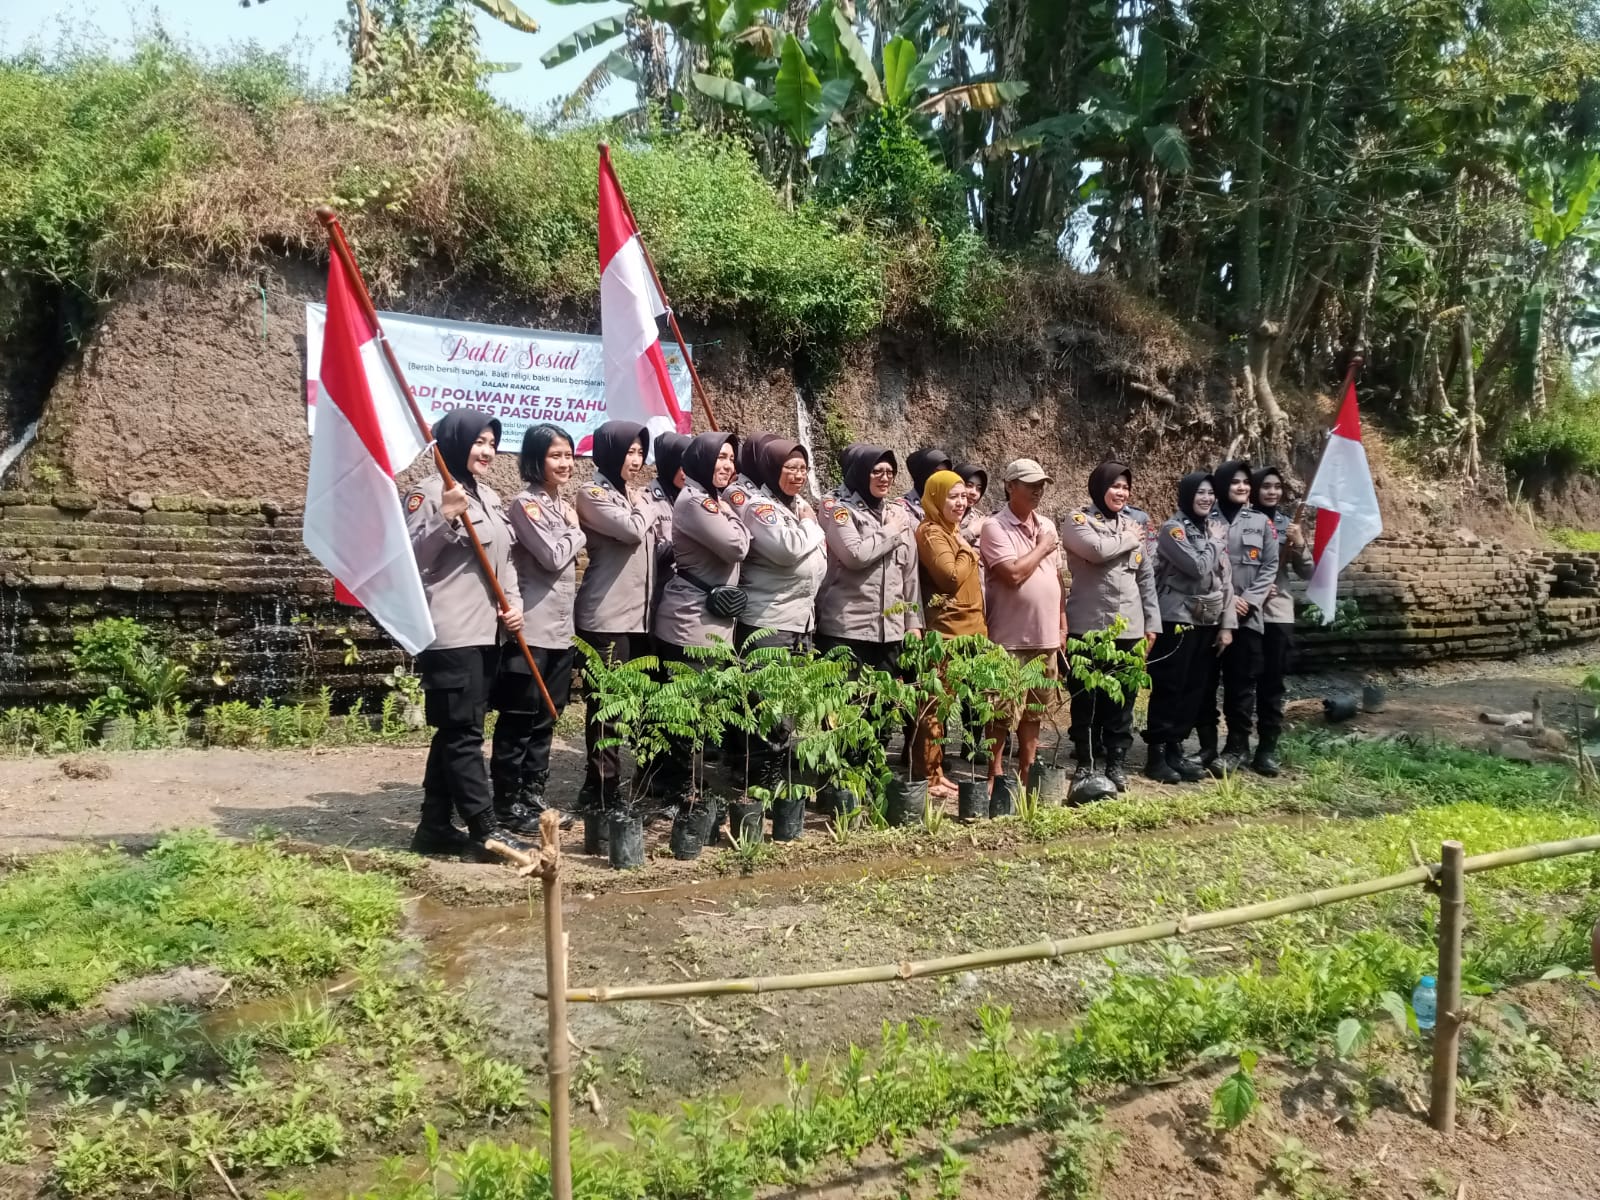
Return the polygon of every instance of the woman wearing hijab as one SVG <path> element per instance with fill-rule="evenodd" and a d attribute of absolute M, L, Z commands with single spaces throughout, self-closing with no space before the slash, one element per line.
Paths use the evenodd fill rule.
<path fill-rule="evenodd" d="M 725 486 L 721 496 L 732 508 L 736 515 L 742 519 L 747 506 L 762 490 L 761 472 L 762 448 L 768 443 L 781 437 L 781 435 L 766 431 L 756 431 L 738 441 L 735 457 L 736 473 L 731 482 Z"/>
<path fill-rule="evenodd" d="M 622 663 L 649 652 L 648 636 L 658 567 L 651 512 L 636 478 L 648 455 L 650 434 L 644 425 L 627 421 L 607 421 L 596 430 L 591 448 L 596 472 L 593 482 L 577 491 L 576 508 L 579 525 L 585 537 L 588 560 L 575 602 L 576 635 L 608 662 Z M 612 808 L 620 792 L 620 751 L 615 745 L 600 745 L 615 736 L 611 726 L 596 719 L 596 704 L 592 694 L 588 700 L 586 777 L 579 799 L 580 809 Z"/>
<path fill-rule="evenodd" d="M 749 550 L 740 568 L 739 581 L 748 603 L 736 626 L 736 643 L 740 652 L 757 647 L 781 647 L 801 652 L 811 649 L 816 597 L 826 568 L 824 535 L 809 504 L 799 496 L 809 477 L 809 453 L 796 440 L 774 437 L 762 445 L 755 465 L 760 489 L 743 508 L 742 518 L 749 535 Z M 748 752 L 757 779 L 768 788 L 784 777 L 791 729 L 781 725 L 762 736 L 751 736 Z M 757 640 L 756 631 L 768 631 Z"/>
<path fill-rule="evenodd" d="M 969 545 L 978 546 L 983 527 L 988 518 L 979 508 L 988 484 L 988 472 L 981 464 L 971 463 L 955 464 L 954 470 L 964 481 L 968 491 L 968 510 L 961 524 L 960 532 Z"/>
<path fill-rule="evenodd" d="M 658 606 L 662 591 L 673 570 L 672 529 L 672 507 L 683 484 L 682 458 L 690 440 L 687 436 L 673 432 L 665 432 L 656 436 L 653 443 L 656 477 L 644 492 L 656 557 L 655 583 L 649 611 L 654 612 Z"/>
<path fill-rule="evenodd" d="M 523 440 L 518 469 L 526 486 L 505 507 L 513 539 L 512 558 L 520 588 L 524 636 L 558 714 L 568 704 L 575 653 L 574 638 L 575 562 L 586 541 L 573 506 L 562 497 L 561 490 L 572 479 L 575 447 L 567 432 L 550 423 L 529 427 Z M 496 815 L 504 827 L 520 833 L 534 834 L 546 805 L 544 795 L 555 722 L 516 643 L 505 643 L 491 700 L 499 715 L 494 734 L 490 770 Z"/>
<path fill-rule="evenodd" d="M 663 659 L 683 660 L 687 646 L 710 646 L 716 641 L 735 644 L 735 620 L 713 613 L 708 606 L 712 589 L 739 584 L 740 566 L 750 548 L 750 532 L 721 493 L 733 482 L 738 441 L 734 434 L 712 432 L 694 437 L 683 455 L 682 468 L 686 480 L 673 506 L 673 533 L 675 573 L 665 586 L 653 629 Z M 691 778 L 687 747 L 675 747 L 667 764 L 665 785 L 681 794 Z"/>
<path fill-rule="evenodd" d="M 410 846 L 418 854 L 458 854 L 481 861 L 498 861 L 484 845 L 493 836 L 520 850 L 530 846 L 496 824 L 490 783 L 483 759 L 483 731 L 490 691 L 499 661 L 499 626 L 515 633 L 524 624 L 521 608 L 499 609 L 472 543 L 468 523 L 476 533 L 507 598 L 520 592 L 511 554 L 512 537 L 498 496 L 484 480 L 493 462 L 502 427 L 488 414 L 472 408 L 450 410 L 433 428 L 436 445 L 455 485 L 446 490 L 441 476 L 425 479 L 408 491 L 405 503 L 408 532 L 437 636 L 417 657 L 427 722 L 435 729 L 424 774 L 421 819 Z M 465 835 L 452 824 L 452 808 L 463 819 Z"/>
<path fill-rule="evenodd" d="M 1068 627 L 1074 636 L 1112 629 L 1120 618 L 1125 624 L 1115 644 L 1124 653 L 1150 649 L 1161 630 L 1161 614 L 1156 592 L 1154 566 L 1146 552 L 1145 524 L 1128 513 L 1133 477 L 1127 465 L 1107 461 L 1091 471 L 1088 484 L 1089 504 L 1072 512 L 1061 522 L 1060 539 L 1065 552 L 1071 582 L 1066 604 Z M 1086 688 L 1073 679 L 1071 686 L 1071 721 L 1069 732 L 1077 763 L 1074 783 L 1087 779 L 1098 763 L 1120 793 L 1128 790 L 1124 763 L 1133 741 L 1133 715 L 1136 693 L 1126 688 L 1120 702 L 1098 688 Z"/>
<path fill-rule="evenodd" d="M 925 519 L 923 498 L 926 485 L 932 475 L 939 470 L 950 471 L 952 467 L 951 457 L 946 451 L 937 448 L 922 448 L 908 456 L 907 467 L 913 486 L 900 501 L 909 513 L 913 529 Z"/>
<path fill-rule="evenodd" d="M 1312 574 L 1313 564 L 1308 543 L 1300 527 L 1283 511 L 1284 485 L 1281 470 L 1269 466 L 1256 471 L 1252 477 L 1252 504 L 1272 523 L 1279 549 L 1279 564 L 1276 577 L 1261 610 L 1263 623 L 1262 668 L 1257 691 L 1257 726 L 1259 741 L 1252 765 L 1259 774 L 1277 776 L 1282 770 L 1276 753 L 1283 727 L 1286 670 L 1293 647 L 1294 601 L 1290 588 L 1291 574 L 1307 580 Z"/>
<path fill-rule="evenodd" d="M 1250 505 L 1252 486 L 1249 462 L 1233 459 L 1220 465 L 1211 478 L 1217 501 L 1212 523 L 1221 526 L 1229 561 L 1233 608 L 1238 624 L 1231 646 L 1213 662 L 1196 721 L 1201 763 L 1214 777 L 1237 770 L 1249 754 L 1257 684 L 1263 665 L 1263 609 L 1278 574 L 1279 552 L 1277 532 L 1270 520 Z M 1217 690 L 1220 679 L 1223 697 L 1222 711 L 1227 721 L 1227 740 L 1219 756 Z"/>
<path fill-rule="evenodd" d="M 1201 764 L 1183 754 L 1183 743 L 1195 725 L 1202 694 L 1216 655 L 1227 649 L 1237 626 L 1224 530 L 1212 516 L 1216 497 L 1210 475 L 1203 471 L 1183 475 L 1178 487 L 1178 510 L 1162 527 L 1156 544 L 1155 581 L 1162 627 L 1149 650 L 1148 669 L 1152 682 L 1145 736 L 1148 754 L 1145 775 L 1162 783 L 1195 782 L 1206 774 Z"/>
<path fill-rule="evenodd" d="M 948 469 L 933 472 L 922 492 L 926 516 L 916 531 L 921 589 L 926 629 L 950 636 L 986 634 L 978 554 L 960 535 L 959 526 L 967 505 L 966 487 L 961 477 Z M 914 738 L 913 759 L 922 777 L 928 779 L 930 796 L 946 798 L 956 795 L 956 786 L 942 775 L 942 723 L 927 714 L 919 720 Z"/>
<path fill-rule="evenodd" d="M 888 500 L 899 466 L 892 450 L 882 446 L 858 443 L 849 446 L 840 454 L 841 484 L 822 504 L 821 522 L 827 546 L 827 567 L 817 599 L 817 643 L 823 651 L 842 646 L 863 665 L 893 672 L 898 670 L 901 645 L 907 633 L 921 627 L 916 534 L 904 505 Z"/>

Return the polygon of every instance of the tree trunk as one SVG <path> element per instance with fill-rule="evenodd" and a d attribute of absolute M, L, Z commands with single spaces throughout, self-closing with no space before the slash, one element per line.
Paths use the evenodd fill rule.
<path fill-rule="evenodd" d="M 1364 355 L 1367 348 L 1368 325 L 1381 254 L 1381 226 L 1375 226 L 1369 243 L 1364 281 L 1353 324 L 1352 337 L 1348 349 L 1351 356 Z"/>
<path fill-rule="evenodd" d="M 1472 367 L 1473 334 L 1470 308 L 1463 306 L 1459 325 L 1460 361 L 1465 364 L 1463 372 L 1465 387 L 1464 403 L 1466 450 L 1464 474 L 1468 482 L 1476 484 L 1480 469 L 1478 432 L 1478 420 L 1474 374 Z"/>
<path fill-rule="evenodd" d="M 1236 312 L 1246 329 L 1263 319 L 1260 262 L 1263 147 L 1265 132 L 1265 108 L 1267 45 L 1267 30 L 1263 27 L 1258 34 L 1251 60 L 1248 88 L 1248 113 L 1245 142 L 1240 163 L 1243 205 L 1238 226 L 1238 286 Z"/>

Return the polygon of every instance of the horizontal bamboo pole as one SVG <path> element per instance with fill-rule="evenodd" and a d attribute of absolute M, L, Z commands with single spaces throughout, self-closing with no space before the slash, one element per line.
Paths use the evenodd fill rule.
<path fill-rule="evenodd" d="M 921 978 L 1047 959 L 1172 938 L 1184 934 L 1226 928 L 1331 905 L 1433 881 L 1442 870 L 1437 863 L 1372 880 L 1307 893 L 1275 901 L 1204 913 L 1144 926 L 955 955 L 937 959 L 775 976 L 568 989 L 568 1001 L 598 1003 L 816 989 Z M 1566 841 L 1537 844 L 1466 858 L 1463 869 L 1467 874 L 1600 849 L 1600 834 Z"/>

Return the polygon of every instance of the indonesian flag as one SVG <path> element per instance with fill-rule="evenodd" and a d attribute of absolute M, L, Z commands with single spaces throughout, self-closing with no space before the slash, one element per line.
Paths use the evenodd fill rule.
<path fill-rule="evenodd" d="M 1383 529 L 1381 514 L 1362 440 L 1356 393 L 1353 378 L 1348 382 L 1339 413 L 1305 502 L 1318 509 L 1313 546 L 1314 571 L 1306 589 L 1306 598 L 1320 609 L 1324 625 L 1334 622 L 1338 576 Z"/>
<path fill-rule="evenodd" d="M 427 444 L 377 343 L 378 332 L 360 304 L 353 282 L 337 254 L 330 255 L 325 332 L 318 375 L 317 417 L 311 452 L 303 530 L 304 544 L 335 578 L 337 600 L 365 608 L 409 654 L 419 653 L 436 638 L 394 477 L 420 454 Z"/>
<path fill-rule="evenodd" d="M 663 353 L 656 319 L 667 311 L 646 259 L 637 227 L 632 219 L 612 167 L 608 146 L 600 147 L 598 218 L 601 316 L 607 418 L 636 421 L 649 427 L 652 440 L 665 431 L 690 432 L 689 414 L 680 409 Z"/>

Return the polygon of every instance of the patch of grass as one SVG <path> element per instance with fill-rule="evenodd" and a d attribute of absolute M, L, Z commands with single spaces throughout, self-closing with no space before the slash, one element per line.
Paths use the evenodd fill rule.
<path fill-rule="evenodd" d="M 398 923 L 400 900 L 397 884 L 386 877 L 319 865 L 262 843 L 235 844 L 203 831 L 173 834 L 141 858 L 116 849 L 44 854 L 0 880 L 0 990 L 6 1005 L 43 1011 L 78 1008 L 114 982 L 183 965 L 212 965 L 248 988 L 278 989 L 325 976 L 356 961 L 363 949 L 389 934 Z"/>
<path fill-rule="evenodd" d="M 1582 530 L 1565 527 L 1558 527 L 1549 531 L 1550 538 L 1558 544 L 1569 549 L 1587 552 L 1600 551 L 1600 531 Z"/>

